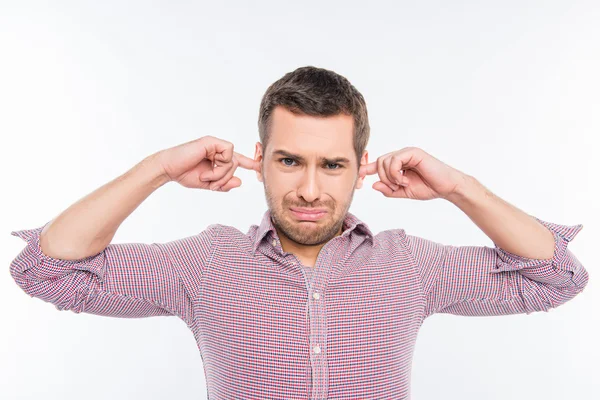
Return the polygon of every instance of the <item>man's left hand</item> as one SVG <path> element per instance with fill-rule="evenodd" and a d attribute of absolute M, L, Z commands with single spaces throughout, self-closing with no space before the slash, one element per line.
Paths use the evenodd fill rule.
<path fill-rule="evenodd" d="M 467 175 L 451 167 L 419 148 L 413 147 L 408 147 L 380 156 L 376 161 L 360 167 L 359 172 L 360 178 L 378 173 L 380 179 L 371 186 L 382 193 L 387 197 L 400 198 L 408 198 L 418 200 L 428 200 L 438 198 L 447 199 L 449 195 L 457 194 L 462 186 L 466 183 Z"/>

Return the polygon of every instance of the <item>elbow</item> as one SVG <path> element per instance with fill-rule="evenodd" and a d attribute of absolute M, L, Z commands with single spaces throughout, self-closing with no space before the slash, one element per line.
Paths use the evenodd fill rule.
<path fill-rule="evenodd" d="M 535 312 L 542 311 L 547 312 L 564 304 L 571 300 L 584 290 L 587 285 L 589 279 L 589 275 L 585 269 L 581 268 L 575 273 L 571 272 L 572 276 L 567 280 L 563 279 L 560 283 L 555 282 L 551 283 L 544 283 L 528 279 L 524 279 L 522 288 L 525 311 L 528 314 Z"/>
<path fill-rule="evenodd" d="M 557 296 L 553 300 L 551 308 L 555 308 L 560 306 L 570 301 L 576 297 L 580 293 L 584 290 L 587 285 L 588 280 L 588 276 L 587 272 L 583 272 L 579 277 L 578 282 L 573 281 L 573 284 L 567 288 L 563 288 L 559 290 Z"/>
<path fill-rule="evenodd" d="M 587 270 L 582 266 L 581 266 L 578 272 L 573 274 L 571 280 L 573 284 L 572 289 L 573 293 L 573 297 L 584 290 L 588 283 L 589 279 L 589 274 Z"/>
<path fill-rule="evenodd" d="M 44 271 L 40 268 L 32 268 L 22 271 L 14 262 L 11 266 L 11 274 L 16 284 L 27 294 L 33 298 L 37 298 L 45 302 L 53 304 L 58 310 L 70 310 L 76 313 L 82 312 L 86 303 L 88 302 L 91 296 L 93 284 L 91 274 L 85 273 L 64 273 L 60 275 L 54 274 L 51 276 L 43 277 Z"/>
<path fill-rule="evenodd" d="M 555 308 L 572 300 L 580 293 L 584 290 L 588 283 L 589 279 L 589 274 L 583 267 L 578 270 L 580 271 L 571 274 L 573 274 L 571 278 L 569 286 L 566 285 L 560 288 L 555 288 L 554 290 L 550 291 L 552 303 L 552 307 L 550 308 Z"/>
<path fill-rule="evenodd" d="M 41 278 L 43 271 L 37 269 L 37 265 L 29 265 L 25 266 L 21 263 L 13 261 L 10 266 L 10 273 L 17 286 L 19 287 L 27 294 L 31 297 L 40 297 L 45 288 L 43 284 L 44 282 L 43 278 Z M 48 279 L 46 282 L 50 282 Z"/>
<path fill-rule="evenodd" d="M 35 269 L 36 263 L 32 261 L 27 261 L 22 258 L 17 257 L 10 263 L 10 275 L 18 286 L 26 293 L 32 297 L 35 297 L 35 289 L 37 281 Z"/>

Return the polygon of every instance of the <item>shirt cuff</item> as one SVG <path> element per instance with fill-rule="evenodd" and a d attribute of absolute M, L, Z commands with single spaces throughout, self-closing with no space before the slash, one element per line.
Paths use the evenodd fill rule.
<path fill-rule="evenodd" d="M 103 251 L 95 255 L 76 260 L 68 260 L 53 258 L 48 256 L 42 252 L 40 244 L 40 236 L 44 227 L 50 223 L 50 221 L 38 228 L 12 231 L 11 235 L 19 237 L 28 243 L 27 245 L 15 259 L 11 265 L 11 269 L 16 272 L 22 273 L 34 267 L 41 267 L 36 269 L 36 276 L 39 278 L 52 278 L 62 275 L 69 270 L 73 269 L 91 272 L 97 275 L 101 280 L 104 278 L 105 252 Z"/>
<path fill-rule="evenodd" d="M 579 266 L 571 262 L 565 262 L 568 244 L 579 232 L 583 228 L 583 224 L 573 225 L 562 225 L 544 221 L 533 217 L 540 223 L 549 229 L 553 234 L 555 242 L 554 252 L 552 259 L 535 259 L 523 257 L 504 250 L 494 243 L 495 249 L 499 258 L 495 266 L 490 272 L 513 271 L 550 264 L 560 270 L 574 272 Z"/>

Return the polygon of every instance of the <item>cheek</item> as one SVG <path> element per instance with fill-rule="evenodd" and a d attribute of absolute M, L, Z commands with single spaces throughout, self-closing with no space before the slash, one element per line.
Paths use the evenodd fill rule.
<path fill-rule="evenodd" d="M 323 178 L 322 183 L 322 192 L 339 203 L 345 202 L 351 195 L 354 189 L 355 181 L 351 177 L 341 176 L 328 176 Z"/>
<path fill-rule="evenodd" d="M 271 192 L 275 195 L 279 197 L 287 196 L 291 193 L 296 193 L 296 191 L 302 184 L 302 179 L 301 174 L 287 173 L 282 173 L 278 171 L 274 171 L 268 178 L 268 182 Z"/>
<path fill-rule="evenodd" d="M 282 195 L 291 191 L 296 187 L 296 181 L 292 174 L 285 174 L 279 173 L 275 172 L 268 176 L 268 184 L 272 192 L 277 194 Z"/>
<path fill-rule="evenodd" d="M 288 195 L 293 189 L 293 184 L 291 184 L 289 180 L 286 179 L 279 174 L 275 173 L 268 176 L 268 177 L 264 182 L 265 188 L 271 198 L 276 199 L 280 199 Z"/>
<path fill-rule="evenodd" d="M 329 176 L 325 178 L 324 182 L 327 187 L 339 194 L 343 195 L 353 188 L 356 182 L 355 177 L 349 174 L 345 174 L 338 176 Z"/>

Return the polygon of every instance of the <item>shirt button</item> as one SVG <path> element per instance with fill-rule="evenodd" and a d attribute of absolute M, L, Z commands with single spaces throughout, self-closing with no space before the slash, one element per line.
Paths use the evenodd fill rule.
<path fill-rule="evenodd" d="M 277 243 L 275 239 L 274 241 L 273 239 L 272 244 L 275 248 L 276 247 Z"/>
<path fill-rule="evenodd" d="M 318 300 L 320 297 L 319 293 L 315 292 L 313 292 L 313 295 L 312 295 L 315 300 Z"/>
<path fill-rule="evenodd" d="M 321 350 L 319 346 L 320 345 L 315 345 L 313 348 L 314 353 L 318 353 L 317 354 L 321 352 Z"/>

